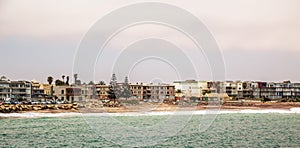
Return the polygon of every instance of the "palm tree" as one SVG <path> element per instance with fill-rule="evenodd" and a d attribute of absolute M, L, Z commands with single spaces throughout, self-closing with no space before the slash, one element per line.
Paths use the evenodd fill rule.
<path fill-rule="evenodd" d="M 74 80 L 75 82 L 73 83 L 77 84 L 77 82 L 78 74 L 74 74 Z"/>
<path fill-rule="evenodd" d="M 53 77 L 52 76 L 48 76 L 47 80 L 49 84 L 52 84 L 53 80 Z"/>
<path fill-rule="evenodd" d="M 66 79 L 66 85 L 69 85 L 69 76 L 67 76 Z"/>
<path fill-rule="evenodd" d="M 65 82 L 64 79 L 65 79 L 65 75 L 62 75 L 62 79 L 64 83 Z"/>
<path fill-rule="evenodd" d="M 103 81 L 101 81 L 100 80 L 99 85 L 105 85 L 107 84 Z"/>

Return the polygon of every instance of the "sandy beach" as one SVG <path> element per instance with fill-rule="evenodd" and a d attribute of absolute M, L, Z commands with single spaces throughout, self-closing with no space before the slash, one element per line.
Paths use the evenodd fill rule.
<path fill-rule="evenodd" d="M 220 106 L 216 105 L 180 105 L 158 104 L 148 104 L 150 103 L 145 104 L 128 106 L 112 107 L 106 107 L 84 108 L 80 108 L 77 110 L 71 109 L 73 110 L 49 110 L 29 111 L 25 111 L 14 113 L 0 113 L 0 118 L 10 118 L 12 117 L 19 118 L 26 117 L 24 118 L 47 117 L 60 117 L 71 116 L 94 115 L 145 115 L 145 113 L 148 115 L 166 115 L 175 113 L 186 114 L 206 114 L 207 112 L 212 110 L 216 112 L 213 113 L 275 113 L 300 113 L 300 102 L 271 103 L 251 103 L 226 103 Z"/>

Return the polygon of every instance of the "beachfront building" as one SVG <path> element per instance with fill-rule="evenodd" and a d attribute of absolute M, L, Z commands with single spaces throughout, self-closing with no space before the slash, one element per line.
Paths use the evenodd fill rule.
<path fill-rule="evenodd" d="M 21 100 L 30 99 L 31 97 L 31 91 L 32 93 L 31 86 L 31 82 L 27 81 L 12 81 L 10 82 L 11 94 L 11 99 L 14 100 Z"/>
<path fill-rule="evenodd" d="M 38 99 L 42 99 L 46 97 L 44 93 L 44 89 L 40 83 L 34 80 L 31 81 L 32 87 L 31 91 L 32 89 L 31 95 L 32 97 L 30 98 Z"/>
<path fill-rule="evenodd" d="M 202 94 L 202 90 L 207 88 L 207 82 L 205 81 L 185 80 L 187 81 L 174 81 L 173 84 L 175 86 L 175 90 L 181 92 L 180 96 L 177 97 L 181 97 L 189 99 L 191 97 L 193 97 L 200 98 Z"/>
<path fill-rule="evenodd" d="M 231 81 L 226 81 L 222 84 L 224 84 L 225 92 L 226 94 L 227 92 L 228 96 L 232 98 L 232 99 L 236 99 L 238 95 L 237 82 Z"/>
<path fill-rule="evenodd" d="M 107 85 L 103 85 L 97 84 L 96 87 L 96 91 L 98 95 L 98 97 L 100 100 L 104 100 L 108 98 L 108 93 L 107 93 L 109 90 L 109 86 Z"/>
<path fill-rule="evenodd" d="M 53 96 L 53 85 L 51 84 L 41 84 L 40 87 L 41 88 L 44 90 L 44 94 L 47 96 L 51 96 L 49 97 Z"/>
<path fill-rule="evenodd" d="M 147 94 L 149 90 L 146 86 L 144 87 L 142 86 L 145 84 L 141 83 L 137 83 L 133 84 L 130 83 L 130 89 L 132 94 L 132 98 L 135 99 L 143 100 L 144 99 L 144 95 L 143 92 L 145 91 L 145 99 L 147 99 L 147 97 L 148 99 Z M 145 90 L 143 89 L 145 88 Z"/>
<path fill-rule="evenodd" d="M 170 100 L 174 99 L 175 95 L 175 87 L 174 85 L 164 84 L 150 84 L 137 83 L 133 84 L 130 84 L 130 88 L 132 95 L 131 99 L 132 98 L 135 99 L 158 102 L 166 99 Z"/>
<path fill-rule="evenodd" d="M 56 100 L 66 101 L 71 102 L 79 102 L 84 101 L 84 96 L 83 96 L 81 91 L 81 87 L 73 86 L 54 86 L 54 88 L 53 95 L 54 95 Z"/>
<path fill-rule="evenodd" d="M 96 89 L 96 85 L 92 84 L 92 85 L 83 84 L 85 85 L 81 85 L 80 87 L 81 89 L 81 93 L 80 95 L 82 96 L 82 100 L 80 101 L 87 101 L 93 99 L 98 99 L 98 95 Z"/>
<path fill-rule="evenodd" d="M 9 81 L 5 79 L 1 79 L 0 82 L 0 100 L 6 100 L 6 99 L 11 97 L 11 94 L 10 81 Z"/>
<path fill-rule="evenodd" d="M 148 100 L 149 98 L 151 101 L 158 102 L 165 100 L 172 100 L 174 99 L 175 91 L 175 86 L 174 86 L 167 84 L 148 84 L 150 85 L 146 85 L 146 89 L 148 86 L 148 90 L 150 90 L 150 95 L 146 95 Z"/>
<path fill-rule="evenodd" d="M 0 81 L 0 98 L 1 100 L 5 100 L 9 101 L 11 100 L 15 101 L 19 100 L 23 100 L 31 98 L 31 83 L 27 81 L 11 81 L 3 77 Z"/>

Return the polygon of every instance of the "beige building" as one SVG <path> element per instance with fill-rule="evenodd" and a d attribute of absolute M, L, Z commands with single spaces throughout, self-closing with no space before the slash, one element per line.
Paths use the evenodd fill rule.
<path fill-rule="evenodd" d="M 130 89 L 132 93 L 132 98 L 142 100 L 149 100 L 157 102 L 157 101 L 161 101 L 167 99 L 174 99 L 175 97 L 175 87 L 174 85 L 164 84 L 149 84 L 137 83 L 135 84 L 130 84 Z"/>
<path fill-rule="evenodd" d="M 109 90 L 109 86 L 107 85 L 96 85 L 96 91 L 98 95 L 98 97 L 101 101 L 102 100 L 108 99 L 108 93 L 107 93 Z"/>
<path fill-rule="evenodd" d="M 81 87 L 69 86 L 54 86 L 54 88 L 53 95 L 54 95 L 56 100 L 66 101 L 71 102 L 77 102 L 86 101 L 83 99 L 86 99 L 82 96 L 81 92 L 82 94 L 81 89 L 82 91 Z"/>

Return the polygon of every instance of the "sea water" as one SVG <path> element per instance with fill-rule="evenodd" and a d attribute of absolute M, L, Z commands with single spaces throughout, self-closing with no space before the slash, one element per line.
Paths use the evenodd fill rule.
<path fill-rule="evenodd" d="M 63 115 L 59 117 L 55 116 L 48 116 L 36 118 L 10 118 L 0 119 L 0 141 L 1 147 L 118 147 L 127 146 L 131 147 L 135 146 L 144 147 L 300 147 L 300 114 L 283 111 L 256 112 L 252 111 L 242 111 L 233 113 L 228 111 L 217 115 L 215 117 L 207 129 L 201 130 L 199 123 L 203 122 L 204 116 L 201 112 L 191 115 L 186 114 L 172 115 L 169 113 L 155 113 L 143 115 L 131 114 L 127 115 L 117 114 L 109 115 L 111 114 L 90 114 L 70 116 Z M 164 128 L 154 132 L 149 131 L 161 127 L 173 127 L 171 132 Z M 175 122 L 183 120 L 187 121 L 181 127 Z M 173 118 L 180 119 L 173 122 L 165 122 Z M 137 134 L 133 135 L 131 130 L 136 130 Z M 142 130 L 144 133 L 137 133 Z"/>

